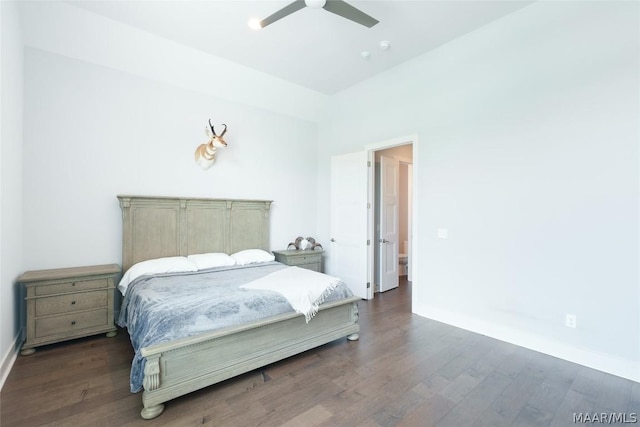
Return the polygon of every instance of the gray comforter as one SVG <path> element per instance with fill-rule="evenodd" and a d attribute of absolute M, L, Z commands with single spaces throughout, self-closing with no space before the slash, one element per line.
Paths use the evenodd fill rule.
<path fill-rule="evenodd" d="M 275 262 L 242 266 L 225 267 L 188 273 L 175 273 L 140 277 L 130 284 L 125 295 L 117 325 L 128 329 L 135 353 L 131 368 L 130 382 L 131 392 L 141 391 L 144 374 L 144 360 L 140 353 L 141 348 L 190 336 L 213 330 L 254 321 L 279 314 L 293 311 L 286 299 L 279 294 L 271 291 L 238 289 L 243 285 L 275 271 L 286 268 L 283 264 Z M 341 283 L 324 302 L 339 300 L 353 295 L 345 283 Z"/>

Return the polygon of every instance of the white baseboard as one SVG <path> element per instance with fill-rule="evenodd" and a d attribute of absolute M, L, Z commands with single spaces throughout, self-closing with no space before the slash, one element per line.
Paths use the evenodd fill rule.
<path fill-rule="evenodd" d="M 0 368 L 0 389 L 1 391 L 7 378 L 17 358 L 20 348 L 19 344 L 21 343 L 22 331 L 21 329 L 14 339 L 12 344 L 2 358 Z"/>
<path fill-rule="evenodd" d="M 413 312 L 421 316 L 510 343 L 601 371 L 640 383 L 640 362 L 621 358 L 572 346 L 548 339 L 544 337 L 524 332 L 508 326 L 485 321 L 458 313 L 452 312 L 428 305 L 413 306 Z"/>

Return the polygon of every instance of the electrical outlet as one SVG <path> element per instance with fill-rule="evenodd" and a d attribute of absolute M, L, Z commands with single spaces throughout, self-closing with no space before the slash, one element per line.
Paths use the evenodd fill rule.
<path fill-rule="evenodd" d="M 567 327 L 572 328 L 576 328 L 577 326 L 577 319 L 576 315 L 568 314 L 566 314 L 566 316 L 565 323 Z"/>
<path fill-rule="evenodd" d="M 445 239 L 449 238 L 448 237 L 448 229 L 444 228 L 438 228 L 437 230 L 437 234 L 438 238 Z"/>

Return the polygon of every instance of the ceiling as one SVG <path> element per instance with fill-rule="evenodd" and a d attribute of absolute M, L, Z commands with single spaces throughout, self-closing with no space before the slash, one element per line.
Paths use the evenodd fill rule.
<path fill-rule="evenodd" d="M 78 7 L 205 52 L 252 68 L 319 92 L 330 95 L 424 53 L 533 2 L 531 1 L 509 0 L 484 1 L 480 0 L 464 1 L 453 0 L 373 1 L 350 0 L 350 4 L 379 20 L 379 24 L 368 28 L 321 9 L 304 8 L 260 30 L 251 30 L 246 23 L 252 18 L 263 19 L 294 0 L 274 1 L 199 1 L 185 0 L 163 1 L 144 0 L 114 1 L 83 0 L 67 2 Z M 381 50 L 380 41 L 389 41 L 390 49 Z M 363 58 L 362 51 L 371 52 L 368 59 Z"/>

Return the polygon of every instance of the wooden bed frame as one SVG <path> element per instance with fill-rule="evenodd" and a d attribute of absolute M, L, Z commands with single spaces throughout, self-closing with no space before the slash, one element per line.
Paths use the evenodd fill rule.
<path fill-rule="evenodd" d="M 293 312 L 238 326 L 225 328 L 195 336 L 142 348 L 141 353 L 145 359 L 142 419 L 151 419 L 160 415 L 164 409 L 164 402 L 343 337 L 357 341 L 359 332 L 357 302 L 361 298 L 353 297 L 347 299 L 322 305 L 318 314 L 307 324 L 304 315 Z M 260 248 L 269 251 L 269 216 L 271 201 L 131 196 L 118 196 L 123 216 L 123 272 L 139 261 L 161 257 L 212 252 L 233 253 L 243 249 Z"/>

